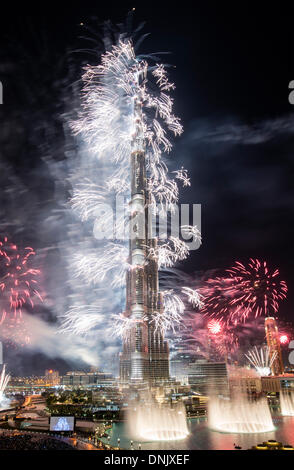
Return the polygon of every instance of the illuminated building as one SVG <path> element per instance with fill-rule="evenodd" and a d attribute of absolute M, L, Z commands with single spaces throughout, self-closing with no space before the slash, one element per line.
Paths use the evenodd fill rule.
<path fill-rule="evenodd" d="M 187 382 L 188 374 L 189 364 L 193 362 L 198 359 L 201 359 L 201 356 L 187 352 L 177 352 L 170 360 L 170 371 L 171 377 L 181 381 Z"/>
<path fill-rule="evenodd" d="M 294 391 L 294 374 L 284 374 L 280 376 L 262 377 L 261 376 L 261 381 L 262 391 L 266 393 L 277 393 L 281 391 Z"/>
<path fill-rule="evenodd" d="M 74 371 L 70 371 L 66 373 L 66 375 L 61 377 L 60 384 L 71 388 L 77 388 L 81 387 L 83 388 L 102 387 L 113 386 L 115 382 L 113 377 L 111 373 L 97 372 L 88 372 Z"/>
<path fill-rule="evenodd" d="M 156 248 L 156 239 L 151 237 L 147 209 L 149 201 L 147 186 L 145 156 L 145 146 L 142 129 L 138 123 L 133 145 L 133 151 L 131 157 L 131 195 L 130 208 L 131 214 L 130 225 L 129 262 L 132 267 L 127 273 L 126 286 L 126 305 L 125 316 L 131 319 L 133 324 L 123 342 L 123 351 L 120 356 L 120 378 L 122 382 L 147 382 L 151 384 L 169 379 L 169 352 L 168 345 L 159 329 L 157 331 L 152 321 L 152 315 L 162 313 L 163 305 L 162 296 L 159 292 L 158 277 L 158 264 L 156 258 L 146 258 L 146 251 L 149 247 Z M 135 114 L 136 122 L 140 122 L 142 114 L 140 103 L 138 97 L 135 101 Z"/>
<path fill-rule="evenodd" d="M 235 393 L 234 392 L 234 391 L 243 393 L 247 393 L 249 395 L 260 395 L 261 393 L 262 388 L 261 383 L 261 378 L 259 377 L 249 377 L 244 376 L 242 377 L 230 377 L 229 382 L 231 392 Z"/>
<path fill-rule="evenodd" d="M 45 371 L 45 383 L 48 385 L 52 385 L 52 386 L 60 384 L 59 383 L 59 372 L 51 369 Z"/>
<path fill-rule="evenodd" d="M 203 394 L 209 394 L 212 390 L 218 393 L 227 394 L 228 392 L 228 377 L 227 364 L 224 362 L 209 362 L 205 360 L 200 360 L 189 364 L 188 373 L 188 382 L 193 390 Z"/>
<path fill-rule="evenodd" d="M 284 371 L 284 367 L 280 345 L 279 333 L 275 318 L 271 317 L 265 317 L 265 330 L 267 343 L 269 350 L 270 359 L 275 356 L 271 366 L 272 374 L 275 375 L 281 375 Z"/>

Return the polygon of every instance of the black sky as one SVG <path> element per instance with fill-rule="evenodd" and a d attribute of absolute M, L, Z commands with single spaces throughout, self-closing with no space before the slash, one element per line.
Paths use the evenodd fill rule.
<path fill-rule="evenodd" d="M 175 111 L 183 121 L 185 132 L 175 143 L 173 157 L 177 166 L 185 165 L 190 173 L 192 187 L 181 192 L 181 202 L 202 204 L 202 226 L 203 246 L 182 265 L 189 272 L 229 267 L 237 258 L 245 261 L 251 257 L 265 258 L 272 267 L 279 267 L 283 278 L 287 280 L 289 288 L 289 299 L 281 307 L 282 316 L 291 321 L 294 304 L 293 243 L 293 219 L 294 213 L 293 174 L 294 129 L 293 108 L 288 101 L 288 82 L 294 78 L 293 2 L 224 2 L 195 1 L 192 6 L 187 2 L 116 2 L 81 1 L 76 3 L 66 2 L 41 4 L 37 9 L 26 2 L 25 11 L 9 9 L 1 18 L 1 55 L 0 78 L 4 86 L 4 103 L 0 110 L 1 161 L 11 164 L 12 171 L 25 182 L 30 174 L 29 190 L 45 200 L 53 190 L 51 182 L 39 176 L 42 165 L 37 147 L 43 132 L 39 125 L 43 106 L 56 134 L 55 157 L 61 160 L 65 157 L 60 136 L 60 123 L 57 116 L 63 110 L 59 101 L 59 87 L 63 86 L 61 73 L 57 79 L 49 68 L 63 67 L 65 51 L 78 49 L 84 42 L 78 37 L 85 34 L 85 25 L 97 26 L 108 19 L 115 23 L 124 21 L 128 11 L 135 7 L 134 23 L 147 22 L 143 32 L 151 32 L 139 52 L 169 51 L 166 61 L 175 66 L 169 70 L 177 88 L 175 92 Z M 74 64 L 73 79 L 77 79 L 79 67 L 88 59 L 81 52 L 72 55 Z M 41 248 L 43 240 L 34 240 Z"/>

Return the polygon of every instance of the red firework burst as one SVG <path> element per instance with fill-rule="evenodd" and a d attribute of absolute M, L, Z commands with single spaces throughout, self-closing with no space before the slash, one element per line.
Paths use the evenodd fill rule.
<path fill-rule="evenodd" d="M 37 289 L 37 280 L 40 270 L 34 269 L 31 265 L 32 259 L 36 253 L 30 246 L 20 251 L 16 245 L 8 241 L 6 236 L 3 241 L 0 241 L 0 284 L 1 298 L 0 302 L 1 308 L 0 325 L 7 319 L 17 321 L 21 321 L 23 306 L 28 305 L 34 308 L 34 298 L 38 297 L 42 302 L 42 298 Z"/>
<path fill-rule="evenodd" d="M 185 327 L 181 334 L 181 346 L 182 350 L 189 353 L 202 355 L 207 358 L 210 358 L 210 355 L 218 359 L 227 357 L 233 355 L 238 348 L 238 336 L 235 331 L 235 327 L 229 326 L 217 319 L 211 319 L 207 322 L 202 315 L 198 313 L 194 313 L 185 318 Z"/>
<path fill-rule="evenodd" d="M 246 265 L 236 261 L 234 266 L 226 271 L 229 276 L 221 278 L 208 279 L 200 290 L 204 298 L 204 306 L 202 309 L 203 313 L 210 316 L 214 316 L 229 323 L 237 324 L 241 321 L 245 322 L 250 316 L 258 317 L 263 316 L 276 315 L 279 308 L 279 301 L 286 299 L 287 289 L 286 281 L 279 280 L 279 273 L 278 269 L 271 272 L 268 267 L 266 261 L 261 262 L 257 259 L 250 259 Z"/>

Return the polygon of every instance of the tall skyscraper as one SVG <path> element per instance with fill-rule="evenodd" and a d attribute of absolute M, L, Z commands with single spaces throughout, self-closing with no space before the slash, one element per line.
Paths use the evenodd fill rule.
<path fill-rule="evenodd" d="M 142 117 L 141 101 L 139 95 L 134 103 L 134 110 L 136 127 L 131 158 L 131 184 L 129 262 L 132 268 L 127 272 L 126 287 L 126 305 L 125 316 L 132 320 L 132 326 L 123 341 L 123 351 L 120 357 L 120 377 L 123 382 L 147 381 L 151 384 L 169 379 L 169 352 L 168 345 L 159 329 L 156 330 L 153 320 L 154 316 L 163 312 L 163 298 L 159 292 L 158 273 L 158 264 L 156 258 L 148 256 L 149 248 L 156 249 L 156 239 L 151 237 L 151 229 L 148 218 L 148 210 L 149 196 L 147 186 L 145 155 L 145 144 L 141 127 Z"/>
<path fill-rule="evenodd" d="M 271 317 L 265 317 L 265 328 L 267 344 L 269 349 L 270 360 L 274 355 L 275 357 L 271 365 L 272 375 L 279 375 L 284 373 L 284 367 L 280 345 L 278 329 L 277 324 L 275 318 Z"/>

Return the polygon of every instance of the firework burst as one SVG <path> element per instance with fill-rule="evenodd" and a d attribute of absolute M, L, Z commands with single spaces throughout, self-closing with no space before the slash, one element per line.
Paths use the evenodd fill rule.
<path fill-rule="evenodd" d="M 277 355 L 276 351 L 270 356 L 268 347 L 266 346 L 259 348 L 259 349 L 255 346 L 253 349 L 249 350 L 245 356 L 254 367 L 258 373 L 258 374 L 262 376 L 266 376 L 270 375 L 271 371 L 271 367 Z"/>
<path fill-rule="evenodd" d="M 286 298 L 287 290 L 287 286 L 285 281 L 279 279 L 279 270 L 270 271 L 266 262 L 255 259 L 250 259 L 247 265 L 237 261 L 233 267 L 226 270 L 228 276 L 208 279 L 200 290 L 204 298 L 204 304 L 202 311 L 204 314 L 215 317 L 235 325 L 240 322 L 244 322 L 251 317 L 268 316 L 277 314 L 279 307 L 279 302 Z"/>
<path fill-rule="evenodd" d="M 185 310 L 185 306 L 182 300 L 179 296 L 175 294 L 173 290 L 162 291 L 163 299 L 163 312 L 154 312 L 151 322 L 155 325 L 155 331 L 160 330 L 161 334 L 165 335 L 167 331 L 171 330 L 174 332 L 177 325 L 179 325 L 182 321 L 182 316 Z"/>
<path fill-rule="evenodd" d="M 32 247 L 27 247 L 22 250 L 18 248 L 15 244 L 9 242 L 7 236 L 0 243 L 0 279 L 1 301 L 1 313 L 0 324 L 12 320 L 16 322 L 21 322 L 23 309 L 28 306 L 34 308 L 35 299 L 42 301 L 42 298 L 38 290 L 38 277 L 41 271 L 32 267 L 32 262 L 35 252 Z"/>
<path fill-rule="evenodd" d="M 210 333 L 214 335 L 220 334 L 222 330 L 222 326 L 220 321 L 212 319 L 208 322 L 207 327 Z"/>
<path fill-rule="evenodd" d="M 71 176 L 72 189 L 71 208 L 88 227 L 97 217 L 97 206 L 114 202 L 119 195 L 129 199 L 131 156 L 134 150 L 144 153 L 146 172 L 146 187 L 148 194 L 148 204 L 156 214 L 159 206 L 166 214 L 178 201 L 178 181 L 184 186 L 191 185 L 187 172 L 183 167 L 170 173 L 163 157 L 173 150 L 169 135 L 179 136 L 183 130 L 179 119 L 173 114 L 173 99 L 169 96 L 175 85 L 169 81 L 164 65 L 153 62 L 158 59 L 151 55 L 142 57 L 136 54 L 131 40 L 123 35 L 101 57 L 101 64 L 86 66 L 82 79 L 83 85 L 82 92 L 81 109 L 77 119 L 70 124 L 75 136 L 80 136 L 87 151 L 82 156 L 86 155 L 83 170 L 81 164 Z M 69 264 L 73 279 L 80 279 L 88 285 L 106 285 L 116 289 L 122 289 L 126 282 L 126 275 L 129 270 L 137 268 L 128 255 L 127 244 L 115 242 L 88 247 L 84 245 L 81 252 L 76 251 L 71 257 Z M 189 251 L 185 242 L 178 237 L 170 236 L 166 242 L 160 239 L 155 247 L 146 247 L 146 263 L 155 260 L 160 268 L 170 268 L 178 261 L 187 258 Z M 101 323 L 101 312 L 92 310 L 90 304 L 83 307 L 79 304 L 72 306 L 62 318 L 63 324 L 61 331 L 71 331 L 77 334 L 90 330 Z M 163 311 L 155 314 L 150 321 L 162 332 L 171 329 L 180 322 L 184 308 L 183 302 L 178 295 L 163 292 Z M 115 335 L 124 336 L 131 328 L 132 320 L 122 314 L 113 315 L 111 311 L 106 321 L 110 321 Z M 98 226 L 112 227 L 111 215 L 106 211 L 99 215 Z M 200 240 L 200 233 L 195 226 L 185 226 L 186 235 Z M 131 215 L 137 214 L 138 208 L 131 206 L 127 215 L 127 221 L 122 218 L 119 223 L 121 229 L 127 226 Z M 189 294 L 194 303 L 198 303 L 197 294 Z M 103 186 L 97 183 L 103 173 Z M 97 167 L 101 168 L 101 173 L 97 175 Z"/>

